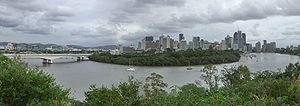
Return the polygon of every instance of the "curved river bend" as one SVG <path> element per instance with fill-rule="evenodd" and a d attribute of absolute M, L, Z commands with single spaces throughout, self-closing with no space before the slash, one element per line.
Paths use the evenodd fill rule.
<path fill-rule="evenodd" d="M 53 75 L 56 79 L 56 82 L 66 88 L 71 88 L 71 95 L 76 99 L 80 100 L 84 100 L 84 92 L 88 90 L 88 89 L 91 84 L 95 84 L 98 86 L 105 86 L 109 87 L 113 84 L 117 84 L 122 81 L 127 81 L 128 76 L 131 75 L 140 80 L 144 80 L 150 73 L 155 72 L 160 74 L 164 76 L 164 81 L 171 85 L 178 85 L 180 86 L 189 83 L 193 83 L 200 78 L 200 74 L 199 70 L 203 68 L 203 66 L 192 66 L 194 70 L 188 71 L 185 69 L 188 68 L 183 66 L 177 67 L 135 67 L 136 71 L 132 72 L 125 71 L 128 67 L 128 66 L 100 63 L 90 61 L 76 62 L 65 62 L 68 61 L 77 61 L 75 60 L 55 60 L 54 64 L 43 66 L 40 59 L 24 59 L 32 66 L 36 66 L 41 69 L 48 73 Z M 300 56 L 294 56 L 281 54 L 269 53 L 255 53 L 256 57 L 252 58 L 244 56 L 242 56 L 239 62 L 227 64 L 220 64 L 215 66 L 220 69 L 227 66 L 229 67 L 231 66 L 246 65 L 252 72 L 256 72 L 264 70 L 270 70 L 277 71 L 284 68 L 290 63 L 295 63 L 300 61 Z"/>

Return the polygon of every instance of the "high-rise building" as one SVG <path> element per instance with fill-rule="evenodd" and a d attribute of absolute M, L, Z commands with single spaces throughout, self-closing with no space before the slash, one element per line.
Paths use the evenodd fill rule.
<path fill-rule="evenodd" d="M 227 48 L 226 41 L 224 40 L 222 40 L 220 45 L 220 49 L 218 50 L 226 50 Z"/>
<path fill-rule="evenodd" d="M 276 50 L 276 42 L 271 42 L 267 44 L 266 47 L 266 52 L 275 52 Z"/>
<path fill-rule="evenodd" d="M 191 41 L 189 41 L 188 45 L 188 49 L 193 49 L 193 42 Z"/>
<path fill-rule="evenodd" d="M 257 52 L 261 52 L 262 46 L 261 48 L 261 43 L 258 41 L 255 45 L 255 51 Z"/>
<path fill-rule="evenodd" d="M 247 52 L 252 52 L 252 44 L 248 43 L 247 42 L 246 47 Z"/>
<path fill-rule="evenodd" d="M 197 49 L 200 48 L 200 37 L 193 37 L 193 49 Z"/>
<path fill-rule="evenodd" d="M 179 46 L 179 50 L 186 50 L 187 48 L 187 41 L 186 40 L 182 40 L 181 42 L 180 40 Z"/>
<path fill-rule="evenodd" d="M 245 47 L 246 49 L 246 34 L 245 33 L 241 33 L 243 32 L 239 30 L 238 31 L 234 33 L 233 38 L 234 36 L 233 41 L 234 46 L 238 46 L 236 47 L 238 48 L 234 47 L 234 48 L 241 51 L 246 51 Z"/>
<path fill-rule="evenodd" d="M 267 52 L 267 40 L 263 40 L 262 50 L 260 51 L 264 52 Z"/>
<path fill-rule="evenodd" d="M 146 42 L 149 41 L 153 42 L 153 36 L 146 36 L 145 39 Z"/>
<path fill-rule="evenodd" d="M 180 33 L 182 34 L 179 34 L 179 42 L 183 40 L 184 40 L 184 34 Z"/>
<path fill-rule="evenodd" d="M 200 41 L 200 48 L 202 48 L 203 50 L 204 46 L 204 40 L 202 38 Z"/>
<path fill-rule="evenodd" d="M 161 49 L 164 50 L 169 49 L 173 49 L 173 44 L 172 43 L 174 42 L 173 38 L 172 40 L 168 34 L 166 37 L 162 36 L 160 37 L 162 40 Z"/>
<path fill-rule="evenodd" d="M 233 47 L 233 38 L 228 35 L 225 37 L 225 41 L 226 49 L 232 49 Z"/>

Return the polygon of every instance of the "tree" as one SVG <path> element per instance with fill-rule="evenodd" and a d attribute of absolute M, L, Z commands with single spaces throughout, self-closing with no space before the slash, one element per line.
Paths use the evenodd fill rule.
<path fill-rule="evenodd" d="M 85 98 L 86 96 L 85 102 L 87 105 L 96 106 L 100 105 L 101 106 L 110 106 L 114 105 L 119 106 L 119 105 L 126 106 L 138 105 L 140 104 L 139 87 L 141 86 L 141 82 L 140 82 L 132 77 L 131 75 L 128 80 L 128 82 L 122 82 L 117 86 L 112 86 L 112 88 L 102 87 L 98 88 L 94 85 L 91 85 L 89 89 L 89 91 L 85 92 Z"/>
<path fill-rule="evenodd" d="M 151 75 L 147 77 L 145 81 L 146 81 L 144 86 L 143 89 L 144 87 L 145 96 L 147 97 L 151 97 L 166 93 L 167 92 L 163 89 L 166 88 L 168 86 L 167 83 L 166 83 L 162 81 L 163 78 L 164 77 L 156 73 L 151 73 Z"/>
<path fill-rule="evenodd" d="M 57 105 L 61 105 L 66 104 L 70 101 L 69 94 L 69 90 L 67 89 L 63 89 L 58 85 L 54 82 L 55 80 L 53 77 L 47 74 L 42 71 L 35 68 L 31 68 L 27 66 L 24 62 L 17 60 L 13 60 L 3 56 L 0 56 L 0 103 L 4 103 L 3 104 L 8 106 L 31 105 L 37 104 L 42 105 L 42 104 Z"/>
<path fill-rule="evenodd" d="M 218 84 L 220 80 L 220 78 L 218 74 L 218 69 L 217 71 L 216 66 L 211 65 L 207 65 L 201 70 L 200 70 L 202 73 L 200 77 L 207 85 L 209 90 L 211 91 L 219 89 L 218 88 L 218 85 L 220 84 Z"/>
<path fill-rule="evenodd" d="M 225 70 L 222 70 L 224 78 L 223 76 L 223 82 L 225 85 L 226 86 L 239 86 L 239 85 L 251 80 L 251 75 L 250 71 L 247 66 L 242 65 L 240 66 L 236 69 L 237 68 L 231 68 L 229 69 L 225 68 Z"/>

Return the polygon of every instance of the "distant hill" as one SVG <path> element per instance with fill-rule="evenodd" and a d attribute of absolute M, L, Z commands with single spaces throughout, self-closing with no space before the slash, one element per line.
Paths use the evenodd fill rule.
<path fill-rule="evenodd" d="M 97 47 L 87 47 L 79 45 L 65 45 L 70 48 L 83 49 L 93 48 L 98 49 L 104 49 L 106 50 L 111 49 L 115 49 L 119 47 L 115 45 L 96 46 Z M 51 47 L 63 47 L 65 46 L 54 44 L 50 44 L 34 43 L 12 43 L 16 45 L 21 45 L 34 46 L 38 46 L 38 47 L 43 49 Z M 0 42 L 0 46 L 4 46 L 8 44 L 9 43 L 11 42 Z"/>
<path fill-rule="evenodd" d="M 119 47 L 115 45 L 104 45 L 106 46 L 102 46 L 94 47 L 98 49 L 104 49 L 106 50 L 111 49 L 115 49 Z"/>

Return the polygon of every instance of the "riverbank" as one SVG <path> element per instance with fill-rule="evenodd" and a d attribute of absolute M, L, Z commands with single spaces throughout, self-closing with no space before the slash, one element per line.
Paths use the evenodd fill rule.
<path fill-rule="evenodd" d="M 196 50 L 188 49 L 190 50 L 173 52 L 168 52 L 157 54 L 150 52 L 131 54 L 116 55 L 112 55 L 108 53 L 93 54 L 88 58 L 92 61 L 106 63 L 116 64 L 123 65 L 144 66 L 182 66 L 197 65 L 218 64 L 229 63 L 238 62 L 240 59 L 240 53 L 237 51 L 227 50 L 223 51 L 215 50 Z"/>

